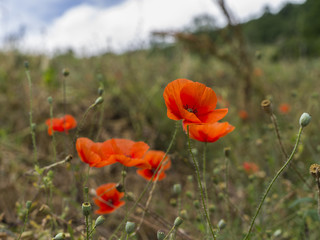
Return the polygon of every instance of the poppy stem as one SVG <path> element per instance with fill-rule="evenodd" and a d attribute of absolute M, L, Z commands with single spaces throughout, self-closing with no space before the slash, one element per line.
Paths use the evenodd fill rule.
<path fill-rule="evenodd" d="M 53 130 L 52 131 L 52 141 L 53 153 L 54 157 L 54 161 L 55 163 L 57 159 L 56 158 L 56 145 L 55 134 Z M 48 104 L 50 104 L 50 125 L 52 129 L 53 127 L 53 105 L 52 101 Z"/>
<path fill-rule="evenodd" d="M 143 197 L 146 193 L 148 188 L 149 188 L 159 169 L 162 165 L 163 162 L 166 158 L 173 145 L 178 130 L 179 122 L 177 121 L 175 125 L 175 129 L 168 147 L 165 154 L 163 158 L 159 164 L 153 175 L 140 195 L 137 200 L 134 204 L 130 209 L 127 214 L 128 218 L 130 216 L 142 199 Z M 110 240 L 114 237 L 118 237 L 116 235 L 117 233 L 123 226 L 126 222 L 126 218 L 122 220 L 122 221 L 118 226 L 109 239 Z"/>
<path fill-rule="evenodd" d="M 277 179 L 291 161 L 292 160 L 300 141 L 301 136 L 303 128 L 304 127 L 300 126 L 297 139 L 294 147 L 291 154 L 285 163 L 276 174 L 271 181 L 268 186 L 259 204 L 255 214 L 253 218 L 252 219 L 251 224 L 247 233 L 244 239 L 242 240 L 248 240 L 249 236 L 251 232 L 256 219 L 260 211 L 265 200 L 273 185 Z"/>
<path fill-rule="evenodd" d="M 202 168 L 203 172 L 202 174 L 203 176 L 203 183 L 205 198 L 205 202 L 208 207 L 208 195 L 206 183 L 206 156 L 207 142 L 204 143 L 203 152 L 203 170 Z M 208 236 L 209 231 L 209 227 L 207 223 L 206 228 L 206 233 Z M 208 211 L 208 215 L 210 218 L 210 214 Z"/>
<path fill-rule="evenodd" d="M 188 144 L 188 148 L 194 164 L 196 172 L 197 179 L 200 191 L 201 198 L 204 211 L 204 214 L 206 218 L 208 226 L 209 226 L 213 239 L 216 240 L 216 236 L 211 222 L 209 216 L 205 199 L 204 190 L 201 181 L 200 172 L 198 163 L 195 158 L 191 148 L 191 143 L 189 133 L 189 124 L 187 127 Z"/>
<path fill-rule="evenodd" d="M 35 125 L 33 122 L 33 104 L 32 97 L 33 99 L 32 90 L 32 82 L 29 69 L 28 63 L 26 61 L 25 66 L 25 71 L 28 82 L 29 88 L 29 102 L 30 106 L 29 117 L 30 133 L 31 133 L 33 147 L 34 157 L 34 161 L 37 166 L 38 164 L 37 148 L 36 143 L 35 129 Z"/>

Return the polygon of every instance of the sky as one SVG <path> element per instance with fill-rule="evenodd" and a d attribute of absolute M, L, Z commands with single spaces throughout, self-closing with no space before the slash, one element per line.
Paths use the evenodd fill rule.
<path fill-rule="evenodd" d="M 206 14 L 214 17 L 218 26 L 225 24 L 225 19 L 217 5 L 216 0 L 23 0 L 0 0 L 0 49 L 18 48 L 19 50 L 31 53 L 43 53 L 54 54 L 57 50 L 64 51 L 71 48 L 77 55 L 85 55 L 89 56 L 108 51 L 121 52 L 132 49 L 147 46 L 152 31 L 179 31 L 191 25 L 193 19 L 197 16 Z M 224 0 L 238 22 L 242 22 L 259 17 L 263 12 L 264 7 L 268 5 L 273 12 L 277 12 L 286 2 L 297 3 L 302 3 L 306 0 Z"/>

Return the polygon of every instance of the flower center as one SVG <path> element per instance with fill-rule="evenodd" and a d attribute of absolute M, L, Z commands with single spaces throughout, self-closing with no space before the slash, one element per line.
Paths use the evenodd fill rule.
<path fill-rule="evenodd" d="M 185 109 L 189 112 L 196 114 L 198 112 L 196 108 L 194 107 L 196 106 L 191 107 L 186 104 L 184 107 L 184 109 Z"/>

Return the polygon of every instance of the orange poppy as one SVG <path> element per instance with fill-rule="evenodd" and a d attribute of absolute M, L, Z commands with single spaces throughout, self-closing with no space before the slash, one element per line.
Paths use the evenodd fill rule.
<path fill-rule="evenodd" d="M 55 131 L 64 132 L 68 133 L 68 130 L 75 128 L 77 125 L 77 123 L 74 117 L 70 115 L 65 115 L 64 117 L 58 118 L 47 119 L 46 122 L 45 122 L 48 127 L 48 134 L 51 136 L 54 130 Z"/>
<path fill-rule="evenodd" d="M 279 107 L 279 109 L 280 113 L 285 114 L 289 113 L 291 109 L 290 105 L 286 103 L 282 103 Z"/>
<path fill-rule="evenodd" d="M 247 120 L 249 117 L 249 115 L 247 111 L 245 110 L 240 110 L 238 113 L 239 117 L 243 120 Z"/>
<path fill-rule="evenodd" d="M 93 199 L 95 204 L 100 208 L 94 212 L 97 214 L 108 214 L 112 212 L 126 203 L 120 199 L 124 197 L 124 193 L 119 192 L 116 188 L 116 183 L 109 183 L 99 186 L 96 190 L 96 195 L 98 196 Z"/>
<path fill-rule="evenodd" d="M 111 139 L 107 141 L 105 141 L 102 145 L 102 154 L 105 156 L 110 156 L 111 160 L 114 161 L 119 162 L 124 165 L 128 167 L 132 167 L 134 166 L 140 168 L 150 168 L 150 164 L 143 159 L 142 159 L 144 155 L 147 151 L 149 148 L 148 144 L 147 144 L 143 142 L 135 142 L 131 140 L 123 139 Z"/>
<path fill-rule="evenodd" d="M 97 142 L 99 143 L 96 143 L 87 138 L 78 138 L 76 142 L 76 148 L 79 156 L 83 162 L 87 163 L 91 167 L 101 167 L 115 163 L 116 161 L 112 159 L 109 155 L 104 155 L 102 152 L 102 147 L 103 143 Z"/>
<path fill-rule="evenodd" d="M 187 126 L 189 125 L 189 138 L 197 140 L 203 142 L 214 142 L 223 137 L 234 130 L 236 128 L 227 122 L 219 123 L 221 122 L 214 122 L 216 123 L 207 124 L 183 124 L 183 128 L 187 133 Z"/>
<path fill-rule="evenodd" d="M 216 109 L 217 99 L 215 92 L 210 88 L 201 83 L 192 81 L 187 79 L 177 79 L 167 85 L 164 91 L 163 95 L 167 109 L 167 115 L 169 119 L 175 120 L 179 120 L 183 119 L 185 123 L 211 123 L 216 122 L 221 119 L 227 114 L 228 110 L 227 108 L 221 109 Z"/>
<path fill-rule="evenodd" d="M 150 164 L 151 168 L 149 169 L 143 169 L 137 170 L 137 173 L 141 176 L 150 181 L 152 177 L 166 153 L 162 151 L 150 150 L 145 155 L 143 159 Z M 166 156 L 161 165 L 162 165 L 158 170 L 153 180 L 154 182 L 161 168 L 161 172 L 158 178 L 158 182 L 159 181 L 166 177 L 166 174 L 163 172 L 171 167 L 171 160 Z"/>
<path fill-rule="evenodd" d="M 255 173 L 259 171 L 259 166 L 256 164 L 252 162 L 244 162 L 243 164 L 243 168 L 247 174 L 250 174 Z"/>

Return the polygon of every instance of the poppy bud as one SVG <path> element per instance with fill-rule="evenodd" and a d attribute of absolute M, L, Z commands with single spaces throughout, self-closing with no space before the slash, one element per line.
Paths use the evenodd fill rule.
<path fill-rule="evenodd" d="M 116 186 L 116 189 L 120 192 L 124 192 L 124 190 L 125 190 L 123 185 L 120 183 L 119 182 Z"/>
<path fill-rule="evenodd" d="M 184 218 L 185 219 L 189 218 L 188 217 L 187 211 L 184 209 L 180 211 L 180 216 Z"/>
<path fill-rule="evenodd" d="M 101 225 L 105 222 L 105 218 L 101 215 L 96 219 L 95 223 L 95 227 L 97 227 Z"/>
<path fill-rule="evenodd" d="M 64 240 L 65 238 L 65 234 L 63 233 L 59 233 L 52 239 L 57 240 Z"/>
<path fill-rule="evenodd" d="M 26 203 L 26 207 L 29 212 L 30 207 L 31 209 L 32 201 L 27 201 Z"/>
<path fill-rule="evenodd" d="M 175 198 L 171 198 L 170 201 L 170 205 L 174 207 L 178 206 L 177 205 L 177 200 Z"/>
<path fill-rule="evenodd" d="M 268 114 L 271 115 L 273 112 L 272 105 L 271 101 L 267 99 L 268 100 L 264 100 L 261 102 L 261 106 L 264 111 Z"/>
<path fill-rule="evenodd" d="M 91 204 L 88 202 L 86 202 L 82 204 L 82 209 L 83 215 L 87 217 L 88 216 L 90 215 L 91 211 Z"/>
<path fill-rule="evenodd" d="M 158 230 L 157 235 L 157 240 L 163 240 L 165 238 L 165 234 L 162 230 Z"/>
<path fill-rule="evenodd" d="M 135 230 L 135 223 L 133 222 L 129 222 L 129 220 L 126 224 L 125 229 L 126 233 L 129 234 L 133 233 Z"/>
<path fill-rule="evenodd" d="M 41 214 L 47 214 L 45 215 L 51 214 L 51 211 L 48 205 L 42 204 L 39 210 L 39 212 L 43 213 Z"/>
<path fill-rule="evenodd" d="M 224 219 L 221 219 L 218 223 L 217 225 L 220 230 L 224 229 L 226 227 L 226 223 Z"/>
<path fill-rule="evenodd" d="M 192 182 L 193 180 L 193 176 L 192 175 L 188 175 L 187 179 L 188 179 L 189 182 Z"/>
<path fill-rule="evenodd" d="M 183 219 L 179 217 L 177 217 L 174 222 L 174 226 L 177 227 L 178 227 L 183 223 Z"/>
<path fill-rule="evenodd" d="M 36 127 L 36 124 L 34 123 L 32 123 L 31 126 L 32 131 L 35 131 Z"/>
<path fill-rule="evenodd" d="M 182 189 L 181 188 L 181 184 L 174 184 L 173 188 L 173 192 L 177 195 L 179 195 L 181 193 Z"/>
<path fill-rule="evenodd" d="M 103 94 L 104 90 L 102 87 L 99 87 L 98 90 L 98 95 L 101 96 Z"/>
<path fill-rule="evenodd" d="M 98 105 L 102 103 L 103 102 L 103 98 L 101 96 L 97 98 L 94 104 L 94 105 Z"/>
<path fill-rule="evenodd" d="M 52 104 L 53 100 L 53 99 L 50 95 L 47 99 L 48 103 L 51 104 Z"/>
<path fill-rule="evenodd" d="M 200 208 L 200 204 L 198 200 L 194 200 L 193 204 L 196 209 L 199 209 Z"/>
<path fill-rule="evenodd" d="M 68 68 L 64 68 L 62 71 L 64 77 L 70 76 L 69 75 L 70 73 Z"/>
<path fill-rule="evenodd" d="M 24 62 L 24 67 L 27 69 L 29 69 L 29 62 L 27 61 Z"/>
<path fill-rule="evenodd" d="M 311 120 L 311 116 L 307 113 L 303 113 L 300 118 L 299 122 L 301 127 L 305 127 L 309 124 Z"/>

